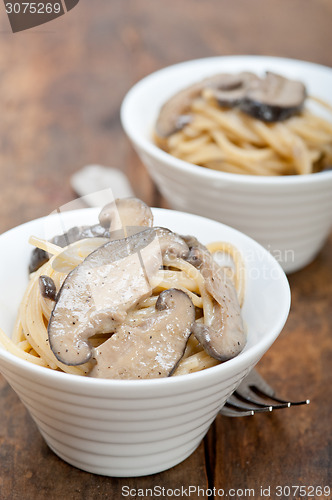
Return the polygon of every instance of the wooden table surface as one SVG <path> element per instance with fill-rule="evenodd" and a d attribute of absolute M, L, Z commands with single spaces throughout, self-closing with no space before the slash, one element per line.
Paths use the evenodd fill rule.
<path fill-rule="evenodd" d="M 138 196 L 154 206 L 165 206 L 121 129 L 119 114 L 120 103 L 128 89 L 140 78 L 161 67 L 192 58 L 219 55 L 246 54 L 282 56 L 307 60 L 332 66 L 332 0 L 181 0 L 111 0 L 82 1 L 71 12 L 48 24 L 22 33 L 12 34 L 2 4 L 0 10 L 0 232 L 24 222 L 46 214 L 76 197 L 69 184 L 70 176 L 84 165 L 94 163 L 118 167 L 128 175 Z M 281 335 L 259 364 L 259 370 L 281 394 L 291 398 L 310 398 L 311 405 L 234 420 L 219 415 L 205 439 L 191 457 L 171 470 L 148 477 L 125 479 L 101 477 L 75 469 L 59 459 L 49 450 L 22 404 L 4 380 L 0 379 L 0 500 L 18 500 L 124 498 L 122 487 L 129 486 L 138 497 L 145 498 L 140 490 L 156 486 L 173 489 L 184 487 L 183 498 L 189 486 L 204 488 L 205 492 L 191 493 L 190 498 L 209 498 L 207 488 L 223 489 L 234 498 L 268 498 L 308 498 L 289 494 L 285 488 L 279 497 L 277 486 L 332 486 L 331 394 L 332 334 L 332 241 L 331 237 L 317 259 L 305 269 L 289 277 L 292 293 L 292 306 L 289 318 Z"/>

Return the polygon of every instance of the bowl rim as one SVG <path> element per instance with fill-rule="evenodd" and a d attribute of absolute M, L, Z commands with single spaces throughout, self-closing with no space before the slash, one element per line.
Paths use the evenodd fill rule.
<path fill-rule="evenodd" d="M 209 169 L 185 161 L 177 158 L 164 151 L 156 145 L 153 141 L 142 134 L 141 129 L 135 129 L 131 119 L 132 107 L 136 99 L 137 93 L 141 93 L 145 86 L 150 84 L 172 71 L 196 65 L 207 65 L 223 61 L 230 62 L 237 61 L 240 66 L 242 60 L 268 64 L 270 62 L 280 64 L 295 65 L 315 71 L 326 72 L 332 76 L 332 68 L 319 64 L 303 60 L 271 56 L 233 55 L 235 56 L 217 56 L 188 60 L 182 62 L 167 66 L 147 75 L 134 84 L 129 90 L 123 99 L 120 110 L 120 115 L 122 126 L 125 132 L 134 144 L 139 148 L 141 148 L 158 161 L 169 164 L 173 167 L 187 174 L 213 181 L 222 180 L 232 183 L 240 184 L 269 185 L 292 185 L 327 182 L 325 181 L 332 179 L 332 169 L 312 174 L 280 176 L 256 176 L 248 174 L 236 174 Z"/>
<path fill-rule="evenodd" d="M 140 392 L 145 392 L 147 388 L 166 387 L 176 385 L 180 387 L 185 387 L 187 383 L 194 384 L 198 381 L 213 380 L 218 373 L 222 374 L 226 372 L 229 376 L 224 379 L 231 378 L 233 373 L 238 373 L 261 357 L 273 343 L 281 332 L 285 324 L 289 314 L 291 302 L 291 293 L 289 283 L 285 273 L 275 258 L 261 245 L 245 234 L 223 223 L 201 216 L 169 209 L 151 208 L 155 214 L 161 213 L 166 214 L 170 212 L 186 217 L 195 218 L 201 225 L 206 221 L 212 222 L 232 233 L 239 236 L 250 244 L 253 249 L 258 249 L 278 273 L 278 279 L 282 281 L 284 309 L 273 326 L 263 337 L 247 350 L 242 352 L 237 356 L 228 361 L 204 370 L 179 376 L 156 379 L 131 380 L 91 378 L 57 371 L 31 363 L 12 354 L 0 343 L 0 374 L 2 371 L 1 362 L 5 361 L 18 369 L 34 376 L 38 376 L 40 385 L 45 387 L 45 382 L 51 382 L 62 381 L 64 386 L 68 382 L 68 388 L 96 388 L 133 389 Z M 43 224 L 48 217 L 57 217 L 57 213 L 28 221 L 0 234 L 0 245 L 2 238 L 16 231 L 27 227 L 33 223 Z M 79 216 L 87 211 L 98 213 L 99 209 L 94 207 L 63 212 L 70 217 L 75 211 Z"/>

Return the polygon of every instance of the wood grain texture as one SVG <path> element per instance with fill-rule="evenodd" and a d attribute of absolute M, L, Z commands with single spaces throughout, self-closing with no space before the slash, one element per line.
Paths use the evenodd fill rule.
<path fill-rule="evenodd" d="M 332 445 L 331 432 L 332 342 L 332 237 L 315 261 L 300 272 L 289 276 L 292 293 L 292 305 L 289 318 L 283 331 L 273 346 L 260 361 L 259 370 L 277 391 L 280 397 L 312 400 L 309 406 L 291 408 L 286 411 L 276 411 L 271 414 L 263 414 L 243 419 L 230 419 L 219 416 L 211 429 L 207 438 L 211 460 L 211 470 L 216 487 L 226 487 L 253 488 L 257 491 L 258 486 L 269 487 L 274 491 L 276 486 L 305 485 L 331 485 L 331 453 Z"/>
<path fill-rule="evenodd" d="M 247 54 L 271 55 L 297 58 L 332 66 L 332 4 L 330 0 L 208 0 L 170 0 L 166 2 L 151 0 L 95 0 L 87 3 L 82 1 L 71 12 L 48 25 L 12 35 L 4 10 L 0 10 L 0 183 L 0 232 L 32 219 L 46 214 L 75 197 L 69 185 L 70 176 L 85 164 L 96 163 L 118 167 L 127 173 L 137 195 L 156 207 L 165 205 L 122 131 L 119 116 L 120 104 L 126 92 L 140 78 L 164 66 L 194 58 L 218 55 Z M 332 292 L 332 238 L 316 260 L 305 269 L 291 276 L 292 307 L 289 319 L 280 337 L 259 364 L 260 371 L 284 397 L 312 399 L 309 406 L 242 419 L 217 418 L 204 441 L 191 457 L 173 469 L 150 477 L 134 479 L 115 479 L 92 475 L 71 467 L 56 457 L 44 443 L 30 417 L 14 393 L 2 378 L 0 385 L 0 499 L 5 500 L 70 498 L 74 500 L 106 498 L 119 499 L 124 484 L 136 489 L 159 485 L 172 489 L 180 487 L 254 488 L 257 498 L 261 486 L 331 484 L 332 454 L 331 430 Z"/>

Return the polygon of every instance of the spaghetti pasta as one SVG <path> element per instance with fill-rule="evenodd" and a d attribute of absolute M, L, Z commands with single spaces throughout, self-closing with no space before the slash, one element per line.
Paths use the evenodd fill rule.
<path fill-rule="evenodd" d="M 208 168 L 238 174 L 261 175 L 266 176 L 307 174 L 316 173 L 332 165 L 332 124 L 305 108 L 284 120 L 267 122 L 249 115 L 235 106 L 231 108 L 220 105 L 214 93 L 208 88 L 202 88 L 199 94 L 192 98 L 185 112 L 187 119 L 186 124 L 178 130 L 173 130 L 170 134 L 160 135 L 156 126 L 154 137 L 156 144 L 162 149 L 179 159 Z M 326 111 L 332 112 L 332 107 L 327 103 L 314 97 L 308 97 L 307 100 L 313 100 L 316 105 L 323 106 Z"/>
<path fill-rule="evenodd" d="M 38 238 L 31 238 L 30 241 L 39 248 L 46 249 L 51 255 L 50 259 L 37 270 L 31 276 L 20 306 L 11 340 L 0 329 L 0 341 L 4 348 L 22 359 L 51 369 L 82 376 L 89 375 L 95 362 L 91 360 L 77 366 L 68 365 L 58 360 L 49 344 L 48 326 L 54 306 L 54 301 L 42 295 L 39 284 L 40 276 L 47 276 L 53 280 L 56 290 L 60 290 L 69 273 L 87 257 L 92 250 L 92 244 L 89 238 L 62 248 Z M 181 258 L 172 258 L 168 255 L 164 255 L 161 268 L 151 280 L 152 292 L 149 297 L 144 298 L 128 310 L 125 321 L 126 325 L 139 325 L 149 317 L 155 309 L 156 303 L 160 294 L 163 290 L 176 289 L 183 290 L 190 298 L 195 308 L 196 323 L 208 326 L 213 323 L 214 315 L 214 299 L 207 287 L 205 278 L 200 270 L 189 262 Z M 179 375 L 204 369 L 215 365 L 220 362 L 206 352 L 201 344 L 191 335 L 188 341 L 183 355 L 172 375 Z M 217 252 L 230 256 L 234 264 L 230 274 L 236 288 L 240 304 L 242 305 L 244 296 L 245 280 L 244 266 L 240 255 L 236 248 L 228 243 L 216 242 L 208 246 L 212 254 Z M 100 346 L 110 338 L 110 334 L 101 333 L 93 336 L 89 339 L 91 345 L 95 348 Z M 67 256 L 66 263 L 58 259 L 62 255 Z M 100 237 L 100 245 L 105 242 Z M 99 242 L 95 241 L 94 245 L 96 248 Z"/>

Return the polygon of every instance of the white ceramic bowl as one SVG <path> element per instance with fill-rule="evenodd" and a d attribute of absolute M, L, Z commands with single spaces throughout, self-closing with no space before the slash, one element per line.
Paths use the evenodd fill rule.
<path fill-rule="evenodd" d="M 220 72 L 235 72 L 247 70 L 262 74 L 268 69 L 289 77 L 302 80 L 307 86 L 309 94 L 320 97 L 331 103 L 332 69 L 307 62 L 269 57 L 236 56 L 210 58 L 186 62 L 169 67 L 152 74 L 137 83 L 129 92 L 123 102 L 121 113 L 122 124 L 135 149 L 158 187 L 172 208 L 197 214 L 217 220 L 240 230 L 258 241 L 274 255 L 286 272 L 296 271 L 310 262 L 322 247 L 329 233 L 332 223 L 332 170 L 317 174 L 303 176 L 265 177 L 232 174 L 211 170 L 184 162 L 159 149 L 152 141 L 153 128 L 161 106 L 166 100 L 180 89 L 207 76 Z"/>
<path fill-rule="evenodd" d="M 30 413 L 50 448 L 60 457 L 76 467 L 94 473 L 112 476 L 138 476 L 160 472 L 177 464 L 190 455 L 200 443 L 225 401 L 278 336 L 288 316 L 290 304 L 290 292 L 286 276 L 274 258 L 258 244 L 246 236 L 220 223 L 189 214 L 155 208 L 155 223 L 185 234 L 194 234 L 204 243 L 222 239 L 235 244 L 242 253 L 246 263 L 247 277 L 243 316 L 248 328 L 248 342 L 243 352 L 237 357 L 218 366 L 193 374 L 161 379 L 133 381 L 93 379 L 53 371 L 19 359 L 0 346 L 0 371 L 18 395 Z M 27 268 L 31 247 L 27 242 L 30 235 L 45 237 L 45 227 L 49 234 L 56 234 L 60 226 L 57 215 L 24 224 L 0 236 L 0 326 L 7 334 L 11 333 L 20 301 L 28 280 Z M 75 224 L 96 222 L 98 212 L 95 208 L 64 213 L 62 220 L 68 228 Z"/>

